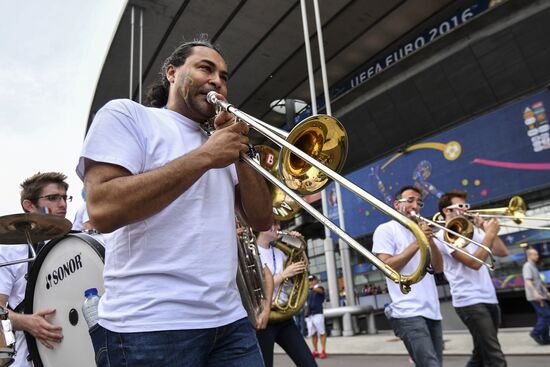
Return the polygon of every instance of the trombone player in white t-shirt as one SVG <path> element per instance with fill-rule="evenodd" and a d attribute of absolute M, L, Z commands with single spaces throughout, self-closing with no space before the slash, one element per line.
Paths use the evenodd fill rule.
<path fill-rule="evenodd" d="M 433 274 L 426 274 L 422 280 L 412 285 L 410 294 L 402 294 L 399 285 L 386 278 L 387 286 L 392 302 L 388 310 L 388 319 L 396 335 L 401 338 L 416 366 L 437 367 L 442 365 L 442 348 L 443 344 L 439 298 Z M 397 271 L 407 274 L 418 268 L 420 260 L 419 248 L 415 236 L 405 227 L 396 221 L 392 220 L 378 226 L 373 235 L 373 252 L 383 261 Z M 394 208 L 410 219 L 415 220 L 423 205 L 421 192 L 415 187 L 406 185 L 397 192 L 394 202 Z M 430 248 L 431 265 L 436 273 L 442 272 L 443 268 L 441 254 L 433 240 L 433 232 L 426 222 L 420 221 L 419 226 L 429 240 Z"/>
<path fill-rule="evenodd" d="M 435 242 L 442 252 L 444 263 L 444 273 L 450 285 L 453 305 L 458 315 L 470 332 L 473 340 L 474 348 L 467 366 L 507 366 L 497 335 L 501 315 L 495 289 L 488 268 L 479 261 L 475 261 L 472 257 L 485 261 L 489 254 L 485 249 L 472 243 L 466 244 L 462 249 L 473 255 L 469 256 L 448 246 L 443 243 L 443 231 L 439 231 L 435 236 L 440 240 Z M 486 221 L 476 218 L 477 225 L 481 227 L 474 230 L 473 240 L 484 245 L 491 250 L 494 256 L 508 256 L 508 249 L 498 236 L 500 226 L 497 219 L 493 218 Z M 453 191 L 444 194 L 438 201 L 439 211 L 444 216 L 446 223 L 458 216 L 464 216 L 465 211 L 471 207 L 466 201 L 467 194 L 459 191 Z"/>

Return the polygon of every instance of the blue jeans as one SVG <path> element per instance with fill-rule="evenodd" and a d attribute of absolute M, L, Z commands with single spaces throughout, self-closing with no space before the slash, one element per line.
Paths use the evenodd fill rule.
<path fill-rule="evenodd" d="M 541 337 L 544 341 L 550 341 L 549 331 L 550 323 L 550 305 L 547 300 L 543 300 L 543 307 L 536 301 L 530 301 L 536 312 L 537 316 L 537 320 L 534 328 L 531 333 L 532 335 Z"/>
<path fill-rule="evenodd" d="M 419 316 L 407 318 L 389 318 L 389 321 L 396 335 L 403 341 L 410 356 L 414 361 L 417 367 L 442 367 L 442 353 L 443 345 L 441 321 L 426 318 Z"/>
<path fill-rule="evenodd" d="M 94 347 L 96 358 L 97 367 L 173 367 L 197 367 L 201 366 L 216 367 L 235 367 L 246 366 L 263 367 L 264 364 L 255 333 L 247 317 L 230 324 L 216 328 L 189 330 L 184 330 L 126 333 L 117 333 L 109 331 L 98 324 L 89 329 Z"/>
<path fill-rule="evenodd" d="M 486 367 L 497 366 L 505 367 L 507 364 L 497 336 L 498 328 L 500 321 L 500 309 L 498 304 L 489 304 L 481 303 L 463 307 L 455 307 L 457 314 L 466 326 L 472 336 L 474 349 L 466 367 L 475 367 L 482 366 Z"/>
<path fill-rule="evenodd" d="M 305 324 L 304 309 L 305 308 L 302 308 L 299 313 L 296 314 L 293 318 L 295 323 L 298 328 L 298 329 L 303 336 L 306 336 Z"/>

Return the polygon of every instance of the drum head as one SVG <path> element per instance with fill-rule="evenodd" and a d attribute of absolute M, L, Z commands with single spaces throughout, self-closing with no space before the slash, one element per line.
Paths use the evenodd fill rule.
<path fill-rule="evenodd" d="M 70 234 L 60 239 L 51 241 L 42 248 L 30 270 L 25 298 L 25 313 L 32 314 L 40 310 L 51 308 L 56 309 L 56 313 L 49 319 L 52 324 L 61 326 L 64 339 L 59 343 L 53 343 L 54 350 L 47 349 L 38 341 L 27 335 L 27 341 L 30 354 L 35 366 L 58 367 L 78 365 L 80 367 L 95 366 L 95 356 L 87 324 L 82 314 L 82 307 L 84 300 L 84 290 L 91 288 L 97 288 L 100 295 L 104 293 L 103 280 L 104 256 L 104 246 L 95 237 L 82 233 L 77 234 Z"/>

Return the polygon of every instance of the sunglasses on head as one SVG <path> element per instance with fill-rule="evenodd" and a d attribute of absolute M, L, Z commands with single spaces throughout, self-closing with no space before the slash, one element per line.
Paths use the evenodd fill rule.
<path fill-rule="evenodd" d="M 460 203 L 458 204 L 453 204 L 446 207 L 448 209 L 456 209 L 469 210 L 470 208 L 470 204 L 468 203 Z"/>

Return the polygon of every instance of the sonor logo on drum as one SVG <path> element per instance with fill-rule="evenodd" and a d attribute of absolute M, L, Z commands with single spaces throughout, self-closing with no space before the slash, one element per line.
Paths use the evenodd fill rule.
<path fill-rule="evenodd" d="M 61 266 L 46 275 L 46 289 L 49 289 L 56 285 L 63 280 L 83 267 L 81 258 L 81 254 L 77 254 Z"/>

